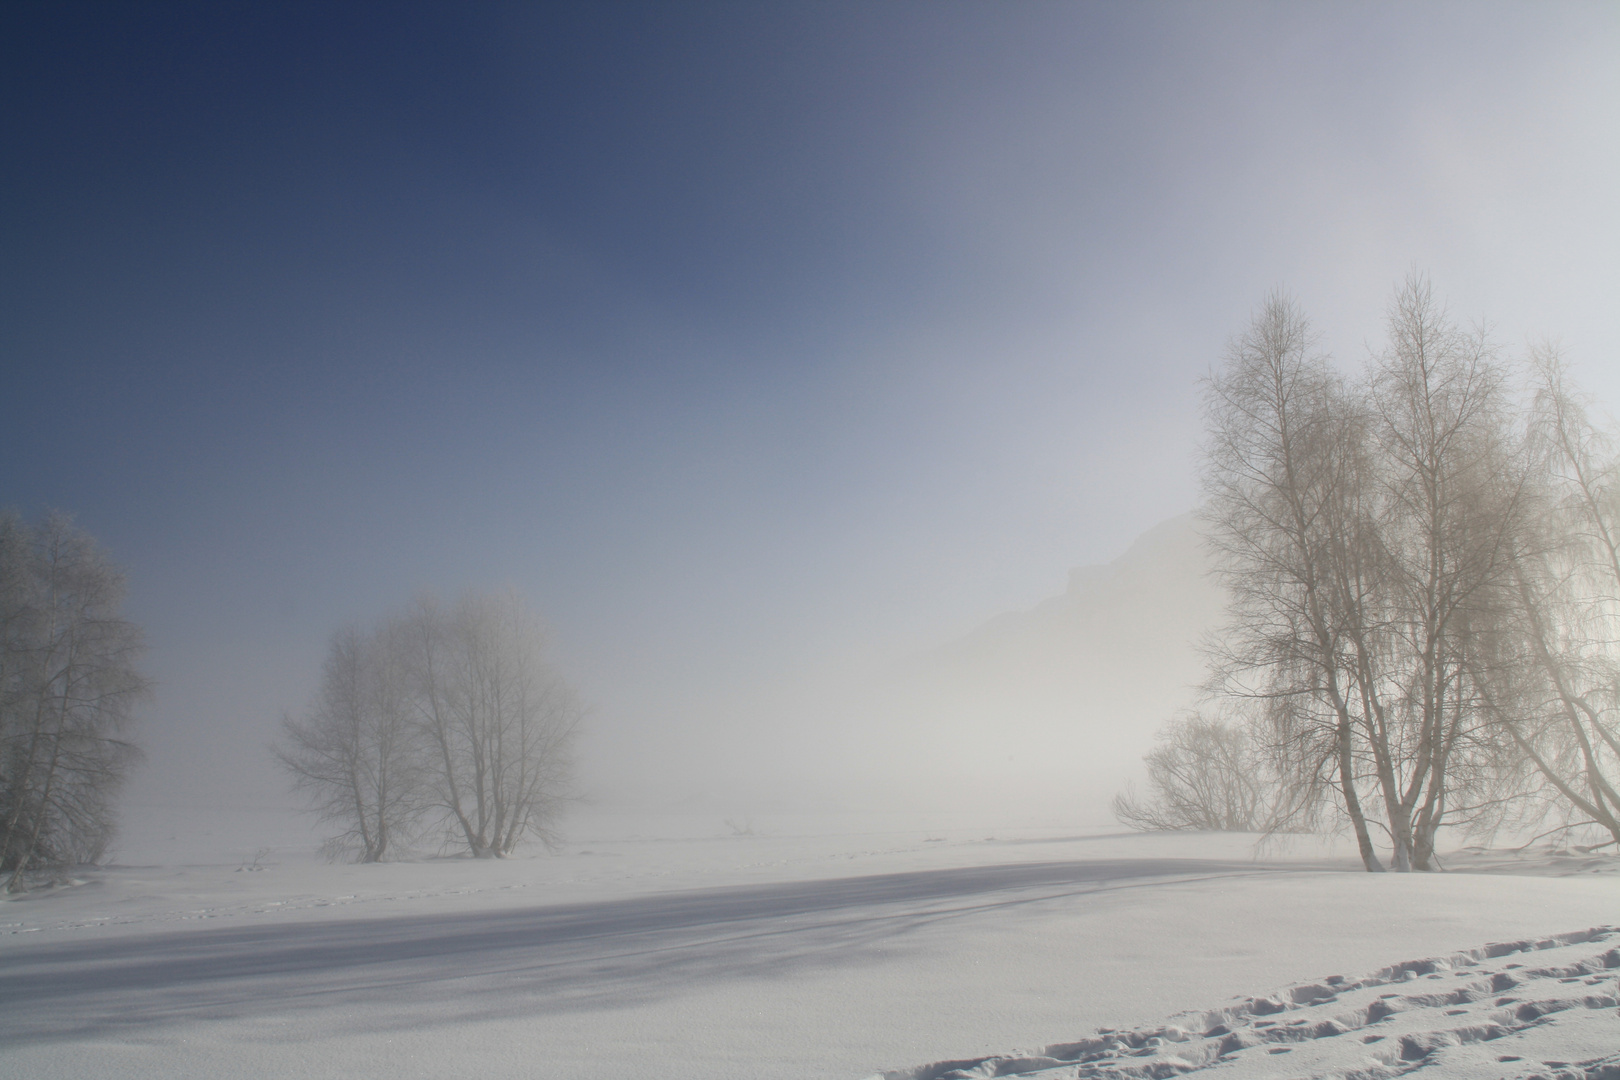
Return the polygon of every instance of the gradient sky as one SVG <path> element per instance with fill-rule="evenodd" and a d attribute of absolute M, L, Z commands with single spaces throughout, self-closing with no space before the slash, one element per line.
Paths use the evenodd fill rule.
<path fill-rule="evenodd" d="M 0 16 L 0 501 L 30 515 L 66 508 L 126 566 L 159 692 L 144 718 L 148 764 L 131 795 L 274 800 L 283 786 L 263 752 L 281 713 L 307 701 L 330 632 L 395 610 L 419 591 L 515 585 L 554 627 L 559 659 L 596 710 L 583 764 L 589 789 L 607 797 L 672 771 L 671 792 L 704 789 L 704 766 L 738 730 L 771 731 L 768 688 L 921 650 L 1061 590 L 1070 566 L 1115 558 L 1136 534 L 1196 503 L 1197 383 L 1269 288 L 1293 290 L 1347 369 L 1362 363 L 1397 279 L 1419 268 L 1464 321 L 1487 320 L 1508 350 L 1554 335 L 1605 403 L 1620 397 L 1620 5 L 1594 4 L 230 4 L 8 5 Z"/>

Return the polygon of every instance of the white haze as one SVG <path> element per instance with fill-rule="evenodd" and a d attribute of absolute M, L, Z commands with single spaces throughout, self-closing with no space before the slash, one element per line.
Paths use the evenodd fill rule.
<path fill-rule="evenodd" d="M 421 591 L 516 586 L 554 627 L 556 657 L 594 709 L 581 750 L 582 791 L 598 803 L 707 807 L 718 817 L 792 804 L 941 805 L 976 784 L 1092 821 L 1200 675 L 1189 641 L 1211 624 L 1215 602 L 1186 557 L 1174 558 L 1065 624 L 1069 571 L 1121 560 L 1139 536 L 1195 506 L 1199 382 L 1267 289 L 1292 289 L 1347 369 L 1378 341 L 1391 288 L 1412 267 L 1426 271 L 1460 320 L 1486 319 L 1509 352 L 1549 334 L 1562 338 L 1578 376 L 1609 404 L 1620 399 L 1620 333 L 1612 297 L 1620 290 L 1620 108 L 1612 8 L 1567 6 L 1176 9 L 1176 18 L 1122 23 L 1119 58 L 1090 68 L 1051 48 L 1036 15 L 934 91 L 881 99 L 854 144 L 876 199 L 934 247 L 916 252 L 917 285 L 889 307 L 859 305 L 860 271 L 825 286 L 841 307 L 795 312 L 786 331 L 725 311 L 686 310 L 555 236 L 535 255 L 613 296 L 598 342 L 581 346 L 580 376 L 557 386 L 529 363 L 576 347 L 465 317 L 427 328 L 364 323 L 376 353 L 401 356 L 381 396 L 359 376 L 333 401 L 246 423 L 264 438 L 233 449 L 233 412 L 210 418 L 221 449 L 179 450 L 110 496 L 51 491 L 132 570 L 131 615 L 147 629 L 158 694 L 142 734 L 150 756 L 127 793 L 131 806 L 290 806 L 266 750 L 281 714 L 307 702 L 331 631 L 378 618 Z M 473 236 L 494 237 L 521 209 L 485 192 L 453 208 Z M 1143 629 L 1115 637 L 1102 627 L 1141 616 Z M 270 372 L 228 404 L 273 387 Z"/>

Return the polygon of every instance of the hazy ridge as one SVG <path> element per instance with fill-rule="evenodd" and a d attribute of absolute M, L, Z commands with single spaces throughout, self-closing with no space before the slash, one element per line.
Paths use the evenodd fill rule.
<path fill-rule="evenodd" d="M 870 716 L 895 742 L 907 744 L 913 760 L 947 785 L 965 780 L 1017 779 L 1019 796 L 1058 802 L 1090 820 L 1105 818 L 1104 803 L 1135 770 L 1160 724 L 1193 704 L 1204 667 L 1198 643 L 1220 623 L 1222 590 L 1208 574 L 1209 560 L 1191 513 L 1150 528 L 1112 563 L 1074 568 L 1066 590 L 1030 609 L 997 615 L 965 635 L 897 665 L 871 687 Z"/>

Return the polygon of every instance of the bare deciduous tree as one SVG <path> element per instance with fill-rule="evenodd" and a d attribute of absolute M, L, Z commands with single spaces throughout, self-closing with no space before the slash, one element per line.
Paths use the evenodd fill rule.
<path fill-rule="evenodd" d="M 1153 831 L 1219 831 L 1268 833 L 1304 829 L 1312 823 L 1313 799 L 1289 800 L 1294 788 L 1275 777 L 1272 759 L 1244 727 L 1196 715 L 1170 723 L 1159 735 L 1162 744 L 1147 755 L 1149 797 L 1140 799 L 1128 791 L 1115 797 L 1112 810 L 1119 821 L 1132 827 Z"/>
<path fill-rule="evenodd" d="M 21 891 L 31 868 L 93 861 L 102 855 L 114 832 L 113 800 L 138 749 L 124 737 L 134 706 L 148 689 L 134 665 L 141 647 L 139 630 L 117 613 L 124 593 L 124 577 L 92 539 L 60 512 L 31 527 L 10 513 L 0 516 L 0 868 L 9 872 L 8 890 Z"/>
<path fill-rule="evenodd" d="M 448 609 L 427 598 L 368 637 L 350 632 L 334 640 L 320 697 L 307 719 L 287 722 L 279 757 L 325 818 L 346 824 L 346 838 L 359 843 L 367 862 L 382 858 L 391 840 L 425 822 L 438 821 L 452 842 L 478 857 L 503 857 L 529 836 L 552 844 L 551 825 L 567 801 L 572 769 L 571 746 L 583 711 L 575 694 L 545 660 L 543 631 L 514 594 L 468 595 Z"/>
<path fill-rule="evenodd" d="M 468 595 L 447 612 L 431 602 L 420 603 L 406 622 L 419 722 L 433 748 L 435 796 L 472 854 L 484 858 L 508 854 L 526 834 L 550 841 L 549 824 L 562 805 L 571 768 L 570 746 L 581 715 L 575 694 L 544 661 L 544 634 L 513 593 L 494 596 Z"/>
<path fill-rule="evenodd" d="M 1368 395 L 1374 411 L 1382 565 L 1377 597 L 1377 640 L 1358 650 L 1369 705 L 1363 731 L 1375 770 L 1396 870 L 1430 868 L 1436 833 L 1447 820 L 1484 808 L 1507 771 L 1497 768 L 1474 674 L 1482 668 L 1481 648 L 1489 644 L 1511 574 L 1513 541 L 1525 504 L 1526 479 L 1511 422 L 1502 374 L 1483 335 L 1462 333 L 1445 318 L 1425 281 L 1413 276 L 1399 289 L 1390 318 L 1390 343 L 1375 363 Z"/>
<path fill-rule="evenodd" d="M 342 824 L 345 830 L 328 842 L 334 852 L 358 844 L 361 862 L 382 861 L 395 839 L 407 839 L 421 817 L 424 807 L 416 733 L 409 712 L 407 678 L 398 633 L 387 623 L 371 635 L 349 627 L 332 638 L 316 698 L 307 716 L 283 720 L 283 745 L 276 750 L 277 757 L 294 778 L 295 787 L 310 798 L 312 807 L 323 820 Z"/>
<path fill-rule="evenodd" d="M 1355 740 L 1358 701 L 1346 659 L 1351 642 L 1345 623 L 1356 615 L 1352 601 L 1361 594 L 1352 562 L 1368 553 L 1344 534 L 1357 517 L 1363 491 L 1360 452 L 1365 423 L 1324 354 L 1317 352 L 1309 323 L 1290 299 L 1273 295 L 1248 329 L 1229 349 L 1226 368 L 1209 381 L 1206 399 L 1209 433 L 1204 474 L 1206 528 L 1216 553 L 1218 570 L 1232 597 L 1232 625 L 1213 653 L 1212 687 L 1219 696 L 1252 702 L 1255 710 L 1289 726 L 1279 743 L 1290 750 L 1285 760 L 1304 769 L 1281 780 L 1297 795 L 1318 790 L 1325 779 L 1337 789 L 1368 870 L 1380 869 L 1362 805 Z"/>
<path fill-rule="evenodd" d="M 1620 844 L 1620 659 L 1620 466 L 1611 440 L 1596 427 L 1578 393 L 1569 386 L 1562 362 L 1555 350 L 1541 349 L 1532 358 L 1537 384 L 1529 436 L 1538 497 L 1533 513 L 1524 515 L 1516 555 L 1502 660 L 1485 686 L 1492 717 L 1573 815 L 1608 832 L 1609 843 Z"/>
<path fill-rule="evenodd" d="M 1612 474 L 1594 458 L 1594 435 L 1553 378 L 1540 395 L 1539 443 L 1527 439 L 1503 372 L 1482 333 L 1461 331 L 1447 319 L 1423 279 L 1414 275 L 1398 289 L 1390 312 L 1388 345 L 1375 356 L 1365 383 L 1348 387 L 1313 348 L 1309 326 L 1290 300 L 1274 296 L 1229 351 L 1225 367 L 1209 381 L 1204 523 L 1231 598 L 1229 627 L 1211 650 L 1210 691 L 1269 754 L 1283 806 L 1305 807 L 1330 792 L 1353 829 L 1366 868 L 1382 869 L 1373 836 L 1383 834 L 1394 870 L 1432 869 L 1438 831 L 1450 825 L 1487 832 L 1524 805 L 1537 775 L 1605 827 L 1615 817 L 1612 690 L 1620 681 L 1607 665 L 1620 623 L 1620 557 L 1615 557 Z"/>

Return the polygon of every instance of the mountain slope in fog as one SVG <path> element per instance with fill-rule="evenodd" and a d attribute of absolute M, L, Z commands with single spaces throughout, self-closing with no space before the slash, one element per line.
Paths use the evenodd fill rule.
<path fill-rule="evenodd" d="M 1209 559 L 1190 513 L 1150 529 L 1113 563 L 1074 569 L 1066 592 L 1028 610 L 999 615 L 966 635 L 899 666 L 877 689 L 895 734 L 909 737 L 911 759 L 934 775 L 959 780 L 1013 772 L 1029 795 L 1062 797 L 1068 803 L 1081 788 L 1089 808 L 1095 811 L 1132 774 L 1160 724 L 1194 703 L 1204 668 L 1198 642 L 1220 623 L 1224 594 L 1209 574 Z"/>
<path fill-rule="evenodd" d="M 1219 622 L 1223 601 L 1220 589 L 1209 575 L 1209 559 L 1191 513 L 1164 522 L 1140 536 L 1121 557 L 1107 564 L 1072 569 L 1067 591 L 1029 610 L 997 616 L 964 637 L 929 654 L 932 663 L 1057 679 L 1078 678 L 1088 682 L 1123 665 L 1133 669 L 1142 667 L 1157 680 L 1197 681 L 1202 667 L 1193 645 Z"/>

